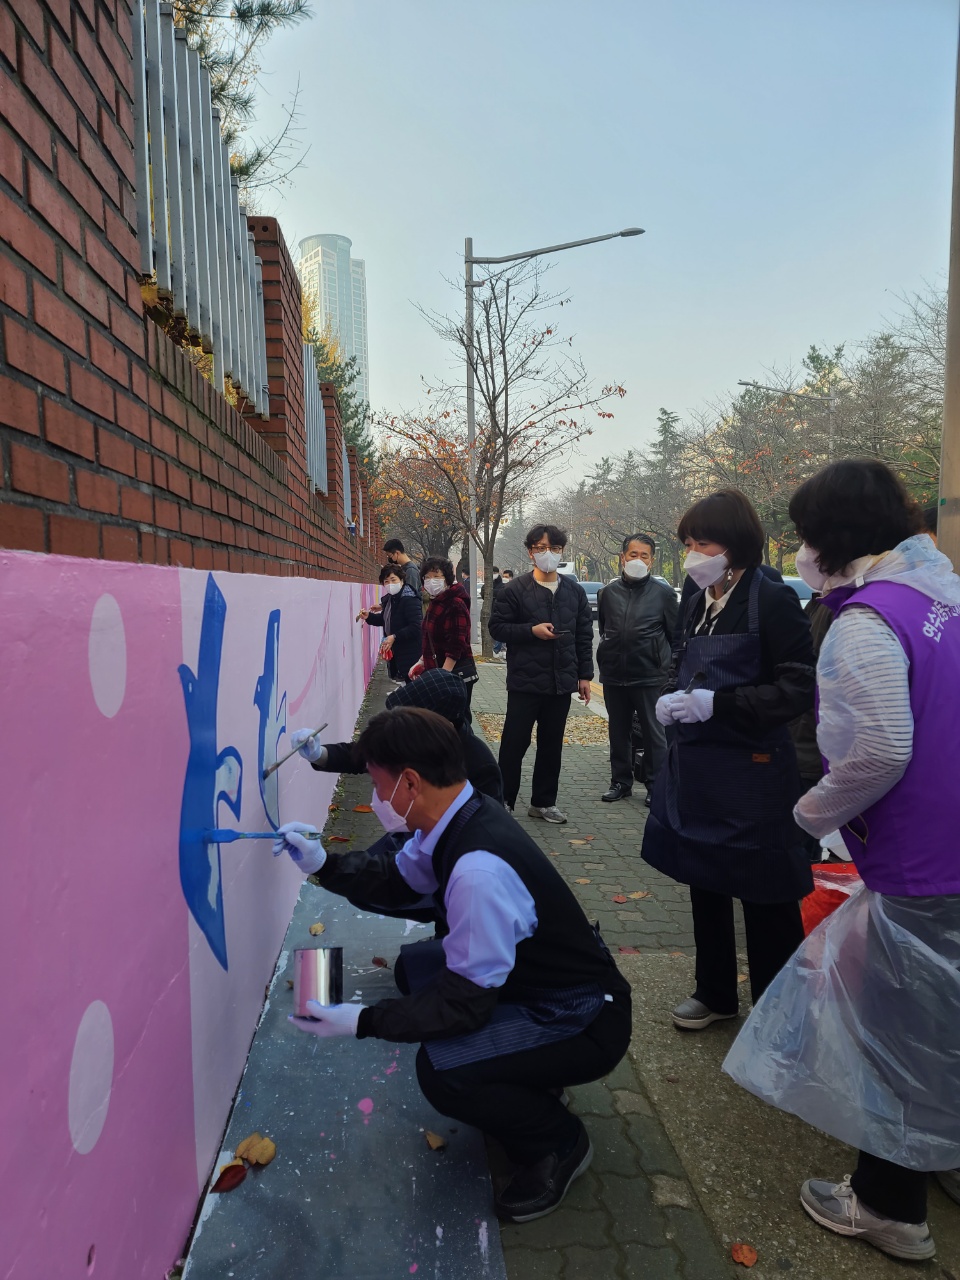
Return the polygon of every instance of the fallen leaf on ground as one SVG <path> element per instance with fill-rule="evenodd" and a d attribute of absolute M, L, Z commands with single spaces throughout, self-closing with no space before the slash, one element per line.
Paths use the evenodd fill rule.
<path fill-rule="evenodd" d="M 321 934 L 325 931 L 325 925 L 320 922 L 316 922 L 309 927 L 309 933 L 314 936 L 317 936 Z"/>
<path fill-rule="evenodd" d="M 628 900 L 626 896 L 622 894 L 617 894 L 612 897 L 612 901 L 616 903 L 621 904 L 626 903 Z"/>
<path fill-rule="evenodd" d="M 680 1078 L 675 1075 L 666 1075 L 665 1080 L 671 1084 L 675 1084 L 680 1082 Z"/>
<path fill-rule="evenodd" d="M 631 900 L 635 900 L 644 899 L 652 896 L 650 891 L 635 891 L 637 892 L 632 892 L 627 895 Z"/>
<path fill-rule="evenodd" d="M 618 949 L 619 953 L 624 954 L 641 954 L 640 948 L 629 946 L 620 946 Z"/>
<path fill-rule="evenodd" d="M 591 834 L 584 837 L 584 839 L 588 842 L 595 840 L 596 836 Z"/>
<path fill-rule="evenodd" d="M 375 967 L 388 969 L 391 967 L 385 958 L 378 956 L 374 956 L 372 959 L 372 963 Z"/>
<path fill-rule="evenodd" d="M 576 846 L 581 846 L 587 843 L 587 841 L 583 839 L 571 839 L 567 842 L 571 845 Z"/>
<path fill-rule="evenodd" d="M 335 803 L 331 803 L 328 807 L 328 811 L 331 812 L 337 811 L 340 806 Z"/>
<path fill-rule="evenodd" d="M 748 1268 L 753 1266 L 758 1261 L 758 1254 L 755 1248 L 749 1244 L 737 1242 L 732 1245 L 731 1250 L 731 1255 L 734 1261 Z"/>
<path fill-rule="evenodd" d="M 679 950 L 675 950 L 668 953 L 670 957 L 683 957 L 687 954 L 683 951 Z"/>
<path fill-rule="evenodd" d="M 738 983 L 743 983 L 749 980 L 747 974 L 739 974 L 737 979 Z"/>
<path fill-rule="evenodd" d="M 579 877 L 575 879 L 575 883 L 583 885 L 590 884 L 591 880 L 585 877 Z"/>
<path fill-rule="evenodd" d="M 238 1145 L 236 1152 L 237 1156 L 246 1160 L 251 1164 L 265 1165 L 270 1163 L 276 1155 L 276 1146 L 270 1138 L 262 1136 L 259 1132 L 255 1132 Z"/>
<path fill-rule="evenodd" d="M 560 856 L 558 852 L 554 851 L 550 851 L 548 855 L 554 857 L 558 857 Z"/>
<path fill-rule="evenodd" d="M 444 1149 L 447 1145 L 446 1139 L 434 1132 L 427 1130 L 425 1133 L 425 1138 L 430 1149 L 435 1151 Z"/>
<path fill-rule="evenodd" d="M 293 980 L 287 978 L 286 983 L 288 988 L 293 989 L 295 984 Z"/>
<path fill-rule="evenodd" d="M 235 1160 L 222 1167 L 216 1180 L 211 1189 L 214 1192 L 220 1193 L 231 1191 L 245 1179 L 247 1170 L 242 1160 Z"/>
<path fill-rule="evenodd" d="M 332 835 L 327 838 L 329 842 L 347 843 L 353 838 L 340 835 Z"/>
<path fill-rule="evenodd" d="M 371 805 L 361 804 L 353 807 L 353 812 L 360 813 L 372 813 L 373 809 Z"/>

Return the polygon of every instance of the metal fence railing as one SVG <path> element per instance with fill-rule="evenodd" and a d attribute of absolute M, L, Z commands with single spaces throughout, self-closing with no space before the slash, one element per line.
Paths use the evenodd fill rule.
<path fill-rule="evenodd" d="M 303 350 L 304 390 L 307 459 L 307 470 L 313 488 L 326 494 L 328 490 L 327 465 L 327 444 L 325 414 L 316 365 L 315 347 L 305 342 Z"/>
<path fill-rule="evenodd" d="M 342 443 L 343 496 L 343 507 L 345 520 L 348 525 L 353 522 L 353 507 L 350 462 L 345 439 Z"/>
<path fill-rule="evenodd" d="M 133 18 L 135 87 L 134 108 L 138 236 L 143 277 L 154 278 L 160 297 L 171 300 L 174 314 L 184 318 L 190 340 L 213 356 L 213 384 L 222 392 L 226 376 L 264 418 L 269 412 L 261 259 L 256 256 L 236 178 L 231 177 L 228 150 L 220 138 L 219 111 L 212 106 L 209 74 L 189 44 L 184 30 L 175 26 L 172 6 L 153 0 L 135 0 Z"/>

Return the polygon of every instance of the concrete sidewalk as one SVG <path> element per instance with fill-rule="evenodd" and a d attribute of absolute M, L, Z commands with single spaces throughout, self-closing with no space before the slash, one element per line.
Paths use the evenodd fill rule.
<path fill-rule="evenodd" d="M 541 1222 L 501 1230 L 510 1280 L 538 1277 L 708 1280 L 746 1272 L 730 1261 L 730 1246 L 737 1241 L 753 1244 L 760 1257 L 748 1274 L 758 1280 L 790 1275 L 799 1280 L 890 1280 L 912 1274 L 943 1280 L 960 1280 L 960 1210 L 930 1181 L 930 1225 L 939 1248 L 937 1260 L 920 1266 L 896 1263 L 863 1243 L 841 1239 L 815 1225 L 799 1207 L 799 1187 L 806 1177 L 840 1178 L 856 1165 L 852 1150 L 748 1095 L 719 1070 L 738 1024 L 721 1024 L 695 1036 L 675 1031 L 668 1010 L 693 991 L 693 939 L 687 890 L 640 861 L 639 851 L 646 811 L 640 785 L 630 799 L 609 805 L 599 800 L 609 783 L 609 758 L 605 745 L 577 745 L 574 732 L 564 750 L 558 805 L 570 818 L 566 826 L 551 826 L 525 816 L 534 748 L 527 755 L 516 817 L 555 861 L 592 920 L 596 920 L 634 990 L 634 1037 L 628 1058 L 606 1082 L 570 1092 L 592 1135 L 597 1153 L 591 1172 L 574 1185 L 561 1210 Z M 503 715 L 506 708 L 504 665 L 483 663 L 473 702 L 474 711 Z M 571 718 L 594 714 L 573 699 Z"/>

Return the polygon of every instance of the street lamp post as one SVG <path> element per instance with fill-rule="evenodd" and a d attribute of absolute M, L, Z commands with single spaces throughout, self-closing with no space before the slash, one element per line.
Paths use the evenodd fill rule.
<path fill-rule="evenodd" d="M 837 395 L 835 386 L 830 387 L 828 396 L 818 396 L 803 392 L 785 390 L 746 380 L 738 380 L 738 385 L 762 390 L 783 396 L 827 403 L 829 415 L 828 422 L 828 462 L 833 460 L 835 447 Z"/>
<path fill-rule="evenodd" d="M 464 248 L 466 381 L 466 404 L 468 447 L 468 502 L 472 527 L 469 542 L 469 589 L 472 623 L 472 643 L 480 643 L 480 609 L 477 601 L 478 567 L 476 463 L 475 385 L 474 314 L 473 290 L 488 282 L 473 280 L 473 266 L 495 266 L 527 260 L 548 254 L 616 238 L 637 236 L 645 233 L 643 228 L 628 228 L 621 231 L 499 257 L 478 257 L 473 255 L 473 242 L 471 237 L 465 238 Z"/>

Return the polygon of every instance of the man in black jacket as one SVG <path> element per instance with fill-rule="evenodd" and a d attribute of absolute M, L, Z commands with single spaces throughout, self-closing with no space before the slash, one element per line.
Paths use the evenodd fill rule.
<path fill-rule="evenodd" d="M 517 1167 L 510 1183 L 496 1194 L 497 1216 L 517 1223 L 540 1217 L 558 1207 L 571 1183 L 589 1164 L 593 1151 L 585 1126 L 560 1102 L 563 1086 L 597 1080 L 612 1070 L 628 1048 L 631 1024 L 629 987 L 558 870 L 501 805 L 477 794 L 466 780 L 460 742 L 448 722 L 430 711 L 402 707 L 373 717 L 357 742 L 375 786 L 377 809 L 387 822 L 398 815 L 416 832 L 399 851 L 380 842 L 368 850 L 329 855 L 301 822 L 284 824 L 274 847 L 329 891 L 396 912 L 430 894 L 448 929 L 442 941 L 404 945 L 394 971 L 403 998 L 382 1000 L 376 1006 L 307 1004 L 312 1017 L 291 1019 L 300 1030 L 322 1037 L 352 1036 L 421 1044 L 416 1060 L 418 1079 L 426 1098 L 439 1112 L 498 1138 Z"/>
<path fill-rule="evenodd" d="M 565 532 L 553 525 L 537 524 L 526 534 L 525 542 L 533 571 L 505 584 L 494 600 L 488 629 L 494 640 L 507 644 L 507 708 L 499 755 L 506 805 L 513 810 L 519 792 L 522 761 L 531 741 L 533 726 L 537 725 L 537 745 L 528 815 L 561 825 L 568 820 L 556 805 L 562 754 L 563 735 L 573 691 L 587 704 L 594 672 L 592 652 L 593 632 L 591 612 L 585 591 L 573 579 L 556 573 L 568 538 Z"/>
<path fill-rule="evenodd" d="M 466 717 L 468 703 L 466 689 L 460 677 L 440 668 L 426 671 L 418 678 L 392 692 L 386 699 L 386 708 L 405 706 L 426 708 L 440 714 L 452 724 L 460 738 L 468 779 L 477 790 L 498 802 L 503 803 L 503 789 L 500 769 L 487 743 L 474 733 Z M 291 747 L 299 748 L 300 753 L 317 771 L 353 774 L 366 772 L 366 764 L 356 742 L 322 744 L 309 737 L 309 730 L 296 730 L 291 735 Z"/>
<path fill-rule="evenodd" d="M 666 755 L 666 735 L 655 714 L 656 703 L 669 666 L 673 636 L 677 624 L 678 604 L 674 589 L 650 575 L 656 549 L 653 537 L 641 533 L 623 539 L 620 577 L 597 592 L 600 641 L 596 655 L 608 719 L 611 773 L 611 786 L 600 798 L 611 803 L 632 795 L 633 773 L 632 729 L 634 714 L 639 719 L 644 745 L 644 771 L 648 805 L 655 777 Z"/>

